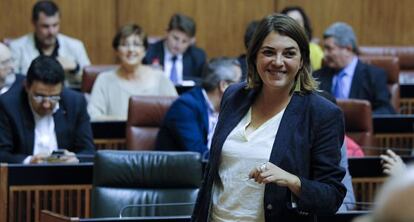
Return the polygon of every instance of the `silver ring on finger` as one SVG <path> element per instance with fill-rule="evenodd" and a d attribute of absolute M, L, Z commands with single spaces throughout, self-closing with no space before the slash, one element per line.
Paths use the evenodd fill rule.
<path fill-rule="evenodd" d="M 263 171 L 267 170 L 266 163 L 265 163 L 261 165 L 259 169 L 260 169 L 261 172 L 265 172 Z"/>

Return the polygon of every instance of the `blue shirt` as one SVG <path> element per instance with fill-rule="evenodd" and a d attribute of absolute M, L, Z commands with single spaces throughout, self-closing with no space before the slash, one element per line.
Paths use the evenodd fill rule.
<path fill-rule="evenodd" d="M 332 82 L 332 88 L 331 92 L 334 92 L 335 89 L 333 88 L 335 87 L 338 80 L 338 75 L 343 72 L 345 72 L 345 74 L 342 78 L 341 83 L 341 91 L 342 89 L 341 95 L 343 95 L 343 98 L 349 98 L 350 91 L 353 77 L 355 72 L 356 67 L 358 62 L 358 59 L 355 55 L 354 57 L 350 63 L 341 70 L 333 77 Z"/>
<path fill-rule="evenodd" d="M 209 99 L 205 90 L 203 89 L 202 88 L 202 92 L 208 108 L 208 122 L 209 126 L 208 133 L 208 139 L 207 148 L 210 149 L 212 139 L 214 132 L 218 119 L 218 112 L 215 110 L 213 105 Z"/>

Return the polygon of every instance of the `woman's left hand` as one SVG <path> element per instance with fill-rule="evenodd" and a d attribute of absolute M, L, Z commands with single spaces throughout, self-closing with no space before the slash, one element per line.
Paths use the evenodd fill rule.
<path fill-rule="evenodd" d="M 249 178 L 253 178 L 256 182 L 261 183 L 267 184 L 268 183 L 274 183 L 280 186 L 288 187 L 291 191 L 297 195 L 298 195 L 300 191 L 301 185 L 300 179 L 297 176 L 290 173 L 273 164 L 273 163 L 268 162 L 266 163 L 253 169 L 249 174 Z"/>

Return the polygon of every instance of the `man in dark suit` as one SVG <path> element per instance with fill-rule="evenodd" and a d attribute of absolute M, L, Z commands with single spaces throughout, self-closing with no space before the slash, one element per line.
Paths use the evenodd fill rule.
<path fill-rule="evenodd" d="M 374 114 L 391 114 L 395 112 L 390 103 L 390 94 L 386 85 L 387 79 L 387 75 L 385 71 L 371 65 L 365 64 L 358 59 L 357 55 L 358 51 L 356 38 L 352 28 L 347 24 L 338 22 L 330 26 L 324 33 L 324 61 L 325 67 L 315 72 L 314 75 L 320 82 L 320 89 L 324 90 L 331 93 L 338 99 L 347 99 L 349 98 L 362 99 L 370 101 Z"/>
<path fill-rule="evenodd" d="M 157 138 L 156 144 L 156 148 L 160 150 L 183 150 L 199 152 L 205 157 L 207 156 L 211 142 L 212 137 L 217 120 L 221 99 L 225 90 L 229 84 L 239 82 L 241 77 L 241 70 L 240 65 L 236 59 L 222 58 L 218 58 L 210 61 L 203 73 L 202 87 L 196 87 L 190 91 L 185 93 L 176 100 L 168 111 L 164 119 Z"/>
<path fill-rule="evenodd" d="M 59 160 L 65 162 L 78 162 L 73 153 L 92 154 L 94 151 L 94 147 L 90 122 L 86 109 L 86 102 L 84 98 L 81 94 L 64 88 L 63 84 L 64 80 L 64 70 L 57 60 L 47 56 L 38 56 L 32 63 L 28 71 L 26 80 L 20 88 L 3 94 L 0 98 L 0 162 L 19 163 L 41 163 L 50 160 L 52 152 L 58 149 L 65 149 L 65 157 Z"/>
<path fill-rule="evenodd" d="M 198 82 L 200 79 L 203 67 L 206 61 L 206 55 L 204 51 L 193 44 L 196 31 L 196 25 L 192 18 L 181 14 L 176 14 L 171 17 L 167 31 L 167 35 L 165 39 L 150 45 L 146 53 L 144 60 L 144 64 L 162 65 L 165 73 L 171 80 L 174 84 L 179 85 L 183 83 L 183 80 L 191 80 Z"/>

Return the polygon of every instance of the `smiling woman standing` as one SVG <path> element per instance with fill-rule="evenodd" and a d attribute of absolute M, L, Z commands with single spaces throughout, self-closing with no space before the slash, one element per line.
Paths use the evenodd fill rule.
<path fill-rule="evenodd" d="M 163 72 L 150 66 L 142 64 L 142 59 L 144 58 L 148 44 L 146 35 L 140 26 L 133 24 L 122 27 L 113 40 L 112 45 L 120 62 L 120 68 L 106 72 L 99 75 L 93 87 L 90 100 L 88 107 L 88 112 L 92 119 L 121 119 L 125 120 L 127 117 L 129 97 L 133 95 L 155 95 L 176 96 L 177 94 L 174 86 L 170 80 L 164 76 Z"/>
<path fill-rule="evenodd" d="M 313 79 L 310 72 L 309 43 L 303 30 L 296 21 L 285 15 L 274 14 L 266 17 L 259 24 L 247 52 L 248 72 L 248 82 L 228 87 L 223 97 L 220 114 L 210 152 L 210 157 L 203 183 L 199 193 L 192 219 L 198 221 L 314 221 L 317 214 L 334 214 L 341 204 L 346 192 L 341 182 L 345 172 L 339 165 L 341 155 L 340 151 L 344 135 L 343 113 L 337 107 L 315 93 L 317 84 Z"/>

